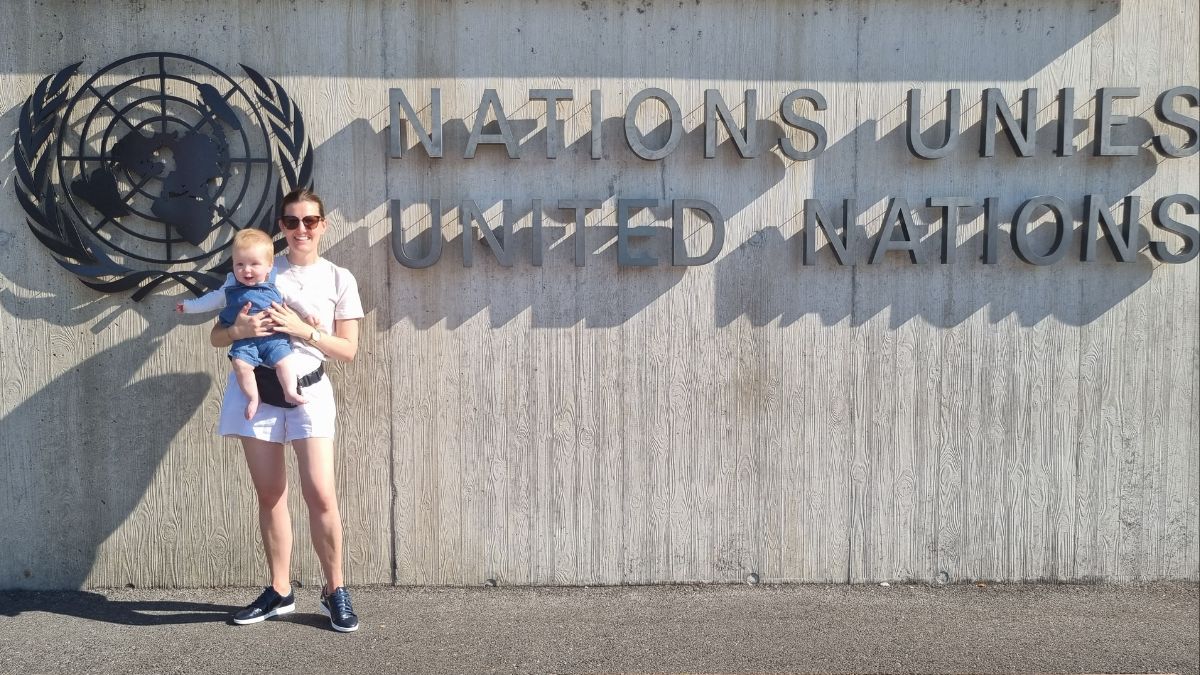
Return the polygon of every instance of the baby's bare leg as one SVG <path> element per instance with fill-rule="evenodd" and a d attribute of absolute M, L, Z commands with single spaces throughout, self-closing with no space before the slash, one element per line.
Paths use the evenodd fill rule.
<path fill-rule="evenodd" d="M 245 412 L 246 420 L 252 419 L 256 413 L 260 400 L 257 384 L 254 374 L 254 366 L 235 357 L 232 361 L 232 365 L 238 385 L 248 402 Z"/>
<path fill-rule="evenodd" d="M 281 359 L 276 363 L 275 370 L 284 392 L 284 398 L 290 403 L 297 405 L 303 405 L 308 401 L 300 395 L 297 383 L 298 377 L 295 371 L 295 360 L 293 356 L 288 356 Z"/>

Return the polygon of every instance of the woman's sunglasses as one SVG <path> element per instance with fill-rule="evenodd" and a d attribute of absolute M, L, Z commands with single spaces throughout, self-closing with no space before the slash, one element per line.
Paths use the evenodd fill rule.
<path fill-rule="evenodd" d="M 281 222 L 283 227 L 288 230 L 296 230 L 302 222 L 307 229 L 312 229 L 323 220 L 323 216 L 313 215 L 306 216 L 302 218 L 290 215 L 281 217 Z"/>

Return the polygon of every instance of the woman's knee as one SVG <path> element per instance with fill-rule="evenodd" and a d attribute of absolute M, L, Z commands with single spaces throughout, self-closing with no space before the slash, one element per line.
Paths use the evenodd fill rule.
<path fill-rule="evenodd" d="M 314 485 L 305 485 L 302 491 L 305 502 L 310 514 L 322 514 L 332 512 L 336 512 L 338 507 L 335 487 L 332 485 L 318 486 Z"/>
<path fill-rule="evenodd" d="M 282 482 L 270 481 L 255 484 L 255 491 L 260 507 L 270 509 L 282 504 L 286 504 L 287 492 L 287 483 L 286 480 Z"/>

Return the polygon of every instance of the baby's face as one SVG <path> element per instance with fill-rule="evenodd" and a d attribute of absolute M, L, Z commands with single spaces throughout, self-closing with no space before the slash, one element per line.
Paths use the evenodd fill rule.
<path fill-rule="evenodd" d="M 235 248 L 232 253 L 233 271 L 236 279 L 244 285 L 252 286 L 268 280 L 273 264 L 273 257 L 269 248 L 258 246 L 248 246 L 250 247 Z"/>

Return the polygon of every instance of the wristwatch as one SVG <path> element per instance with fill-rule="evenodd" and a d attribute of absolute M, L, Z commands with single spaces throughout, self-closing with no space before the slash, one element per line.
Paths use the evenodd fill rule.
<path fill-rule="evenodd" d="M 309 337 L 309 342 L 314 343 L 318 343 L 321 339 L 321 333 L 319 329 L 313 329 Z"/>

